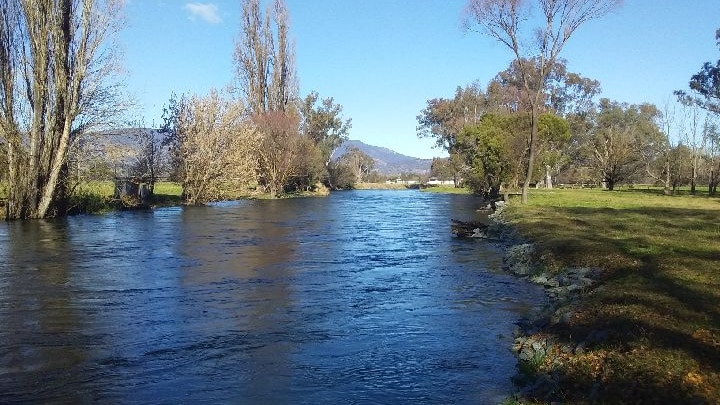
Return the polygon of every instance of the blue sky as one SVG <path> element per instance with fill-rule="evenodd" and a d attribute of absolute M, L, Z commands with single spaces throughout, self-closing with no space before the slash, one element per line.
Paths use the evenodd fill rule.
<path fill-rule="evenodd" d="M 286 0 L 290 12 L 292 36 L 296 42 L 297 68 L 302 96 L 315 89 L 323 97 L 331 97 L 344 106 L 344 116 L 353 120 L 350 138 L 390 148 L 404 154 L 425 158 L 446 155 L 443 151 L 432 148 L 433 141 L 416 137 L 416 117 L 429 98 L 452 96 L 456 87 L 478 80 L 484 85 L 509 64 L 512 58 L 511 52 L 486 36 L 462 30 L 462 14 L 466 0 Z M 614 14 L 580 27 L 562 53 L 571 70 L 601 82 L 604 97 L 628 103 L 652 102 L 661 107 L 676 89 L 685 89 L 690 76 L 698 71 L 703 62 L 720 58 L 714 37 L 715 30 L 720 28 L 720 3 L 716 0 L 629 0 Z M 162 110 L 172 92 L 179 94 L 206 94 L 211 87 L 220 88 L 234 81 L 233 56 L 234 43 L 239 31 L 240 0 L 128 0 L 126 10 L 127 24 L 121 35 L 128 89 L 138 102 L 137 116 L 149 124 L 159 124 Z"/>

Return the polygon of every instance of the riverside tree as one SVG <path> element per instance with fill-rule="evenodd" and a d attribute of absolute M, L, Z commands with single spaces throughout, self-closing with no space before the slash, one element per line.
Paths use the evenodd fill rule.
<path fill-rule="evenodd" d="M 237 190 L 247 185 L 254 179 L 256 161 L 253 150 L 259 141 L 259 133 L 251 122 L 247 109 L 241 102 L 231 99 L 227 94 L 212 90 L 206 97 L 182 98 L 176 105 L 176 115 L 173 120 L 173 125 L 171 149 L 179 165 L 178 170 L 179 179 L 183 187 L 183 201 L 189 205 L 201 204 L 229 197 Z"/>
<path fill-rule="evenodd" d="M 68 153 L 83 134 L 107 126 L 123 106 L 119 99 L 119 87 L 113 80 L 117 71 L 117 56 L 111 43 L 120 27 L 121 0 L 3 0 L 0 4 L 0 136 L 7 155 L 8 201 L 6 207 L 7 218 L 39 218 L 65 214 L 68 197 Z"/>
<path fill-rule="evenodd" d="M 327 98 L 320 100 L 318 93 L 313 91 L 300 102 L 300 111 L 302 116 L 301 131 L 303 135 L 313 141 L 320 151 L 325 167 L 329 165 L 333 152 L 338 148 L 348 139 L 348 135 L 352 125 L 351 119 L 343 120 L 342 114 L 343 106 L 335 103 L 333 98 Z"/>
<path fill-rule="evenodd" d="M 541 0 L 533 1 L 511 0 L 469 0 L 466 7 L 467 21 L 468 28 L 479 27 L 481 31 L 510 49 L 517 63 L 524 90 L 528 96 L 527 100 L 530 106 L 531 129 L 528 144 L 528 157 L 526 165 L 526 174 L 522 189 L 521 203 L 527 203 L 529 185 L 532 179 L 537 148 L 538 130 L 538 119 L 546 88 L 546 80 L 566 43 L 579 27 L 589 21 L 605 15 L 621 4 L 621 0 Z M 526 21 L 531 21 L 530 14 L 533 5 L 537 5 L 542 14 L 542 25 L 525 33 L 520 25 Z M 522 36 L 527 33 L 534 37 L 535 41 L 525 41 Z M 537 67 L 530 64 L 531 59 L 537 61 Z M 530 47 L 522 46 L 532 43 Z"/>
<path fill-rule="evenodd" d="M 349 122 L 343 123 L 339 116 L 342 108 L 330 99 L 323 100 L 323 107 L 316 108 L 317 93 L 312 93 L 303 101 L 299 101 L 294 49 L 289 37 L 289 13 L 283 0 L 274 0 L 271 7 L 262 12 L 259 0 L 242 0 L 241 33 L 235 47 L 234 59 L 239 87 L 251 113 L 260 136 L 254 152 L 257 159 L 257 176 L 260 186 L 274 198 L 289 187 L 308 189 L 327 175 L 319 169 L 320 165 L 327 166 L 328 156 L 347 135 Z"/>

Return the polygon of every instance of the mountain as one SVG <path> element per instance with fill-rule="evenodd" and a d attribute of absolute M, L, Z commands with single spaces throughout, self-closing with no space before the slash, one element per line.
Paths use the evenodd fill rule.
<path fill-rule="evenodd" d="M 429 174 L 432 161 L 431 159 L 422 159 L 403 155 L 390 149 L 366 144 L 358 140 L 348 140 L 339 148 L 333 153 L 333 159 L 341 156 L 349 149 L 353 147 L 358 149 L 374 159 L 375 163 L 375 168 L 380 174 L 387 175 L 398 175 L 402 173 L 406 173 Z"/>

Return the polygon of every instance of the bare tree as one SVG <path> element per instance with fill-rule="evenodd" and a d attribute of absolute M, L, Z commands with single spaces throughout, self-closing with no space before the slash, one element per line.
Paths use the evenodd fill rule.
<path fill-rule="evenodd" d="M 283 0 L 274 0 L 272 11 L 266 10 L 264 18 L 260 8 L 260 0 L 243 0 L 242 7 L 241 34 L 236 44 L 234 56 L 239 86 L 252 112 L 259 114 L 271 111 L 286 111 L 287 107 L 297 98 L 298 88 L 295 70 L 295 62 L 294 47 L 288 38 L 289 26 L 289 13 Z"/>
<path fill-rule="evenodd" d="M 131 133 L 134 143 L 133 163 L 130 171 L 132 175 L 143 179 L 148 182 L 149 186 L 150 196 L 154 195 L 154 187 L 159 178 L 166 174 L 167 160 L 168 155 L 166 146 L 164 144 L 165 139 L 162 131 L 149 128 L 139 127 L 132 129 Z"/>
<path fill-rule="evenodd" d="M 529 151 L 526 174 L 522 189 L 522 202 L 527 204 L 527 194 L 533 173 L 538 133 L 538 120 L 546 86 L 546 80 L 566 43 L 577 29 L 586 22 L 604 16 L 621 4 L 621 0 L 539 0 L 535 2 L 520 0 L 469 0 L 466 8 L 468 29 L 477 24 L 482 32 L 500 42 L 511 50 L 518 65 L 523 84 L 531 109 L 531 130 L 528 145 Z M 522 36 L 521 24 L 530 19 L 530 10 L 533 3 L 537 3 L 542 13 L 543 24 L 529 33 L 536 36 L 534 46 L 525 47 Z M 537 66 L 529 66 L 530 61 L 537 61 Z"/>
<path fill-rule="evenodd" d="M 254 152 L 258 160 L 258 174 L 259 182 L 272 199 L 283 192 L 284 187 L 291 178 L 302 174 L 302 157 L 305 153 L 304 148 L 313 145 L 307 142 L 299 133 L 299 117 L 280 111 L 272 111 L 262 114 L 256 114 L 254 119 L 260 133 L 259 140 L 256 144 Z"/>
<path fill-rule="evenodd" d="M 184 201 L 191 205 L 200 204 L 228 197 L 230 193 L 254 180 L 255 160 L 253 153 L 254 146 L 258 141 L 258 133 L 250 121 L 248 112 L 242 104 L 213 89 L 206 97 L 193 96 L 189 99 L 182 99 L 178 104 L 176 121 L 174 125 L 176 138 L 173 143 L 179 162 Z"/>
<path fill-rule="evenodd" d="M 114 38 L 120 27 L 121 0 L 3 0 L 0 4 L 0 136 L 4 141 L 7 152 L 9 190 L 6 211 L 8 218 L 37 218 L 64 214 L 64 206 L 67 200 L 68 152 L 81 135 L 105 124 L 118 113 L 119 86 L 111 81 L 117 71 L 115 47 L 108 43 Z"/>

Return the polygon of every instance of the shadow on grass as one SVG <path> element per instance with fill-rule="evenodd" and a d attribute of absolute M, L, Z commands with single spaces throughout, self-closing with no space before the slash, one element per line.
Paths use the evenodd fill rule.
<path fill-rule="evenodd" d="M 656 207 L 623 209 L 572 207 L 544 207 L 527 221 L 521 221 L 522 230 L 539 244 L 541 263 L 556 270 L 576 266 L 603 267 L 605 271 L 598 288 L 584 296 L 574 317 L 567 322 L 556 324 L 549 329 L 563 344 L 589 348 L 591 353 L 605 353 L 598 372 L 590 361 L 579 355 L 580 362 L 568 362 L 551 368 L 557 385 L 539 396 L 546 400 L 561 400 L 582 403 L 602 402 L 621 403 L 716 403 L 720 395 L 720 271 L 720 232 L 714 232 L 719 216 L 717 210 Z"/>

